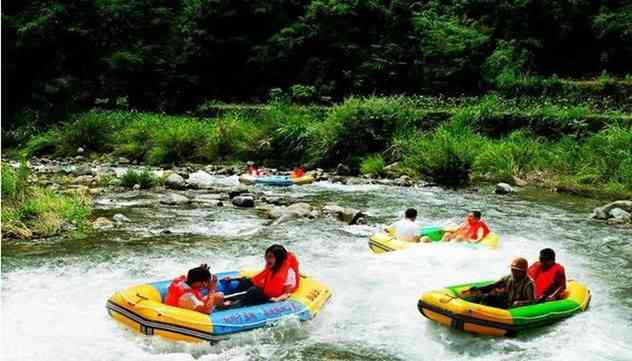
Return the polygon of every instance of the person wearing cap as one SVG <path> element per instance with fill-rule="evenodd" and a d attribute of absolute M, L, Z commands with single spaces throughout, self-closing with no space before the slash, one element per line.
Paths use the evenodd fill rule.
<path fill-rule="evenodd" d="M 470 291 L 482 293 L 483 299 L 482 303 L 490 306 L 502 308 L 509 308 L 522 306 L 530 304 L 535 301 L 535 288 L 533 280 L 527 275 L 528 265 L 527 259 L 522 258 L 515 258 L 511 264 L 511 274 L 504 277 L 492 284 L 487 286 L 470 288 Z"/>
<path fill-rule="evenodd" d="M 530 266 L 528 270 L 528 274 L 535 281 L 535 296 L 537 302 L 544 302 L 556 300 L 562 297 L 566 288 L 566 279 L 565 270 L 563 266 L 555 262 L 555 253 L 553 249 L 545 248 L 540 251 L 539 261 Z"/>
<path fill-rule="evenodd" d="M 168 305 L 196 311 L 209 314 L 212 313 L 216 306 L 224 305 L 224 294 L 221 292 L 215 292 L 217 284 L 217 277 L 211 274 L 207 265 L 204 264 L 200 266 L 189 270 L 186 276 L 184 275 L 178 277 L 172 281 L 168 289 L 164 304 Z M 207 289 L 209 293 L 205 296 L 202 292 L 202 289 Z"/>
<path fill-rule="evenodd" d="M 405 217 L 384 229 L 388 233 L 394 234 L 398 239 L 409 242 L 420 242 L 419 227 L 416 222 L 417 214 L 417 210 L 413 208 L 410 208 L 405 211 Z"/>

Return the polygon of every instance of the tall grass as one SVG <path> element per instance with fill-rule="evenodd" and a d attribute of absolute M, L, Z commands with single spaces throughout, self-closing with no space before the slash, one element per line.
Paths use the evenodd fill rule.
<path fill-rule="evenodd" d="M 142 189 L 148 189 L 152 188 L 161 184 L 162 180 L 157 176 L 147 169 L 146 168 L 141 171 L 137 171 L 133 169 L 129 169 L 120 177 L 119 184 L 124 187 L 131 188 L 138 184 Z"/>
<path fill-rule="evenodd" d="M 377 154 L 378 155 L 372 155 L 366 158 L 361 162 L 360 166 L 360 170 L 362 174 L 369 175 L 373 175 L 380 176 L 384 175 L 385 161 L 381 155 Z"/>

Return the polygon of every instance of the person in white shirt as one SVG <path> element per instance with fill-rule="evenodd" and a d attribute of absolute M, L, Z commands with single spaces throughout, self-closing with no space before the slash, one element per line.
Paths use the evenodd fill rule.
<path fill-rule="evenodd" d="M 409 242 L 420 242 L 419 227 L 416 222 L 417 214 L 416 209 L 410 208 L 405 211 L 405 218 L 401 220 L 394 223 L 384 230 L 388 233 L 394 234 L 398 239 Z"/>

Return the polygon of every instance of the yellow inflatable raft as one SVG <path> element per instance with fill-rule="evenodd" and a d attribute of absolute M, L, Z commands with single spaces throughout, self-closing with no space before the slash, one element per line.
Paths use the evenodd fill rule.
<path fill-rule="evenodd" d="M 246 174 L 242 174 L 239 178 L 239 182 L 243 184 L 252 185 L 258 184 L 283 187 L 295 185 L 303 185 L 312 183 L 315 179 L 311 175 L 306 175 L 302 177 L 274 176 L 254 176 Z"/>
<path fill-rule="evenodd" d="M 401 250 L 413 247 L 422 247 L 426 245 L 440 242 L 441 236 L 443 234 L 440 230 L 440 235 L 437 236 L 433 233 L 429 233 L 432 242 L 427 243 L 419 242 L 421 243 L 403 241 L 391 234 L 383 233 L 378 233 L 374 234 L 369 237 L 369 246 L 372 251 L 377 254 Z M 455 243 L 472 248 L 481 248 L 496 249 L 500 243 L 500 237 L 494 233 L 490 233 L 478 243 L 469 243 L 465 242 Z M 426 229 L 438 229 L 435 227 L 429 227 Z"/>
<path fill-rule="evenodd" d="M 163 303 L 171 281 L 169 280 L 134 286 L 113 294 L 105 307 L 112 318 L 135 331 L 147 335 L 157 335 L 169 340 L 195 342 L 220 340 L 232 334 L 272 325 L 283 319 L 293 317 L 303 321 L 311 319 L 316 316 L 332 295 L 330 289 L 315 279 L 301 275 L 300 287 L 285 301 L 225 310 L 217 310 L 210 315 L 198 312 L 170 306 Z M 257 272 L 226 272 L 218 274 L 218 278 L 233 277 L 252 277 Z M 228 295 L 230 286 L 220 282 L 217 289 Z"/>
<path fill-rule="evenodd" d="M 563 298 L 559 300 L 508 309 L 496 308 L 472 302 L 473 298 L 469 291 L 469 287 L 489 285 L 494 281 L 487 281 L 453 286 L 428 292 L 423 294 L 418 301 L 418 310 L 426 317 L 443 325 L 456 329 L 472 333 L 495 336 L 510 336 L 526 329 L 547 325 L 587 309 L 591 298 L 590 292 L 585 285 L 575 281 L 567 281 L 567 289 Z"/>

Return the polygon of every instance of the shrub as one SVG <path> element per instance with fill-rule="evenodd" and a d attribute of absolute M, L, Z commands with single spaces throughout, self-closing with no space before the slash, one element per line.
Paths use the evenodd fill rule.
<path fill-rule="evenodd" d="M 146 157 L 149 162 L 154 164 L 158 164 L 180 162 L 187 160 L 200 161 L 211 161 L 217 158 L 217 132 L 214 126 L 207 122 L 200 122 L 190 118 L 172 117 L 167 117 L 161 120 L 161 125 L 154 129 L 151 133 L 151 148 L 147 153 Z"/>
<path fill-rule="evenodd" d="M 24 147 L 21 152 L 25 157 L 29 157 L 55 153 L 58 148 L 60 148 L 61 143 L 60 140 L 60 131 L 56 129 L 51 129 L 47 131 L 36 135 L 35 135 L 28 141 Z"/>
<path fill-rule="evenodd" d="M 111 151 L 115 133 L 124 125 L 129 123 L 134 118 L 134 113 L 124 112 L 110 112 L 92 111 L 75 116 L 70 121 L 63 124 L 59 133 L 60 138 L 57 149 L 57 153 L 65 155 L 74 153 L 78 147 L 83 147 L 87 150 L 97 152 L 107 152 Z"/>
<path fill-rule="evenodd" d="M 290 87 L 290 95 L 293 102 L 299 104 L 307 104 L 315 102 L 317 100 L 318 94 L 316 89 L 314 86 L 310 86 L 297 84 Z"/>
<path fill-rule="evenodd" d="M 3 201 L 18 201 L 24 198 L 24 196 L 29 186 L 28 182 L 29 170 L 25 162 L 21 162 L 19 168 L 15 169 L 8 164 L 3 162 L 2 164 L 1 187 L 1 192 Z"/>
<path fill-rule="evenodd" d="M 128 171 L 123 174 L 120 179 L 120 185 L 124 187 L 131 188 L 136 184 L 140 185 L 141 189 L 149 189 L 154 187 L 160 184 L 161 182 L 160 178 L 147 169 L 143 169 L 142 171 L 137 171 L 133 169 L 128 169 Z"/>
<path fill-rule="evenodd" d="M 385 162 L 381 155 L 373 155 L 366 158 L 361 162 L 360 166 L 360 170 L 362 174 L 369 175 L 375 175 L 380 176 L 384 174 Z"/>

